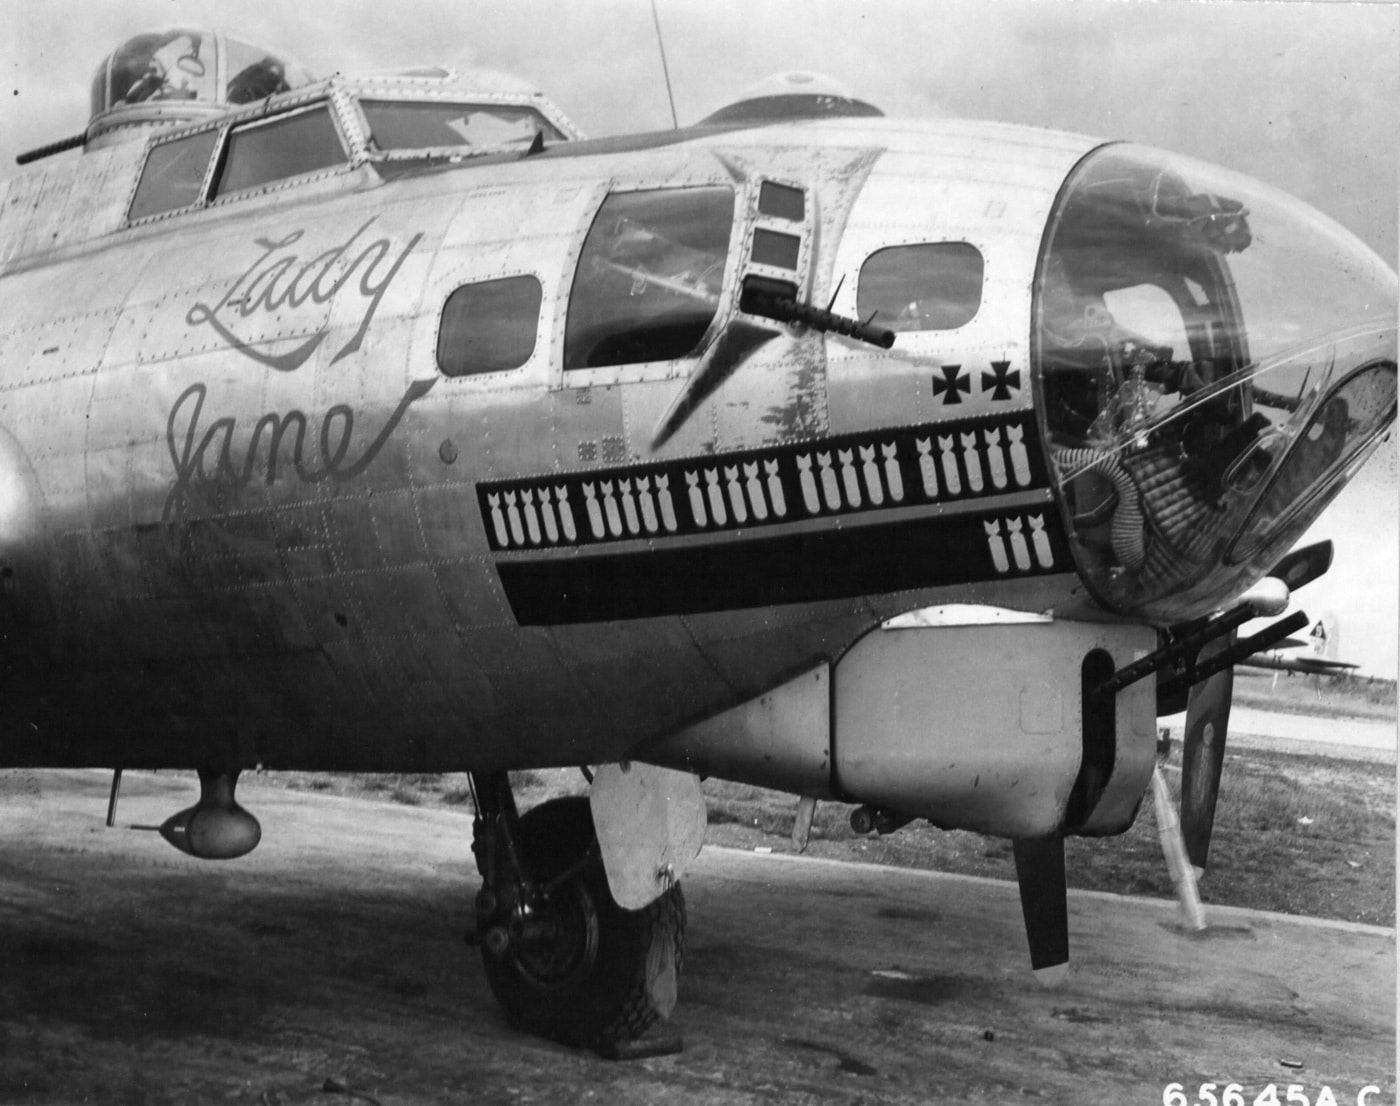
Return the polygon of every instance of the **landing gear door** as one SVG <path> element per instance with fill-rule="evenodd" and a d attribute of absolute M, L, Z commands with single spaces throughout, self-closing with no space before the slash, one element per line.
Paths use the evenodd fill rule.
<path fill-rule="evenodd" d="M 630 911 L 643 908 L 670 889 L 700 853 L 706 828 L 706 807 L 698 778 L 692 774 L 635 762 L 599 767 L 590 790 L 590 805 L 610 890 L 617 903 Z"/>

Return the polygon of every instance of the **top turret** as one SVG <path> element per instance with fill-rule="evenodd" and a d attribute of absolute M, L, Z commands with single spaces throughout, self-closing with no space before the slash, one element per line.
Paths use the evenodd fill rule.
<path fill-rule="evenodd" d="M 98 66 L 92 85 L 92 113 L 87 131 L 88 146 L 101 136 L 135 125 L 166 124 L 201 118 L 308 84 L 313 78 L 300 64 L 223 34 L 176 28 L 134 36 L 120 46 Z"/>
<path fill-rule="evenodd" d="M 878 117 L 884 114 L 881 110 L 858 98 L 842 84 L 821 74 L 798 71 L 790 71 L 775 74 L 749 87 L 735 101 L 708 115 L 699 125 L 722 124 L 788 122 L 839 117 Z"/>

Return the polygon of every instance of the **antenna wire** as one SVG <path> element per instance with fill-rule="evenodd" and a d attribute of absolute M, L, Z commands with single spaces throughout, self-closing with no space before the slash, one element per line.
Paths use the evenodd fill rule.
<path fill-rule="evenodd" d="M 660 53 L 673 123 L 673 128 L 679 130 L 678 120 L 673 97 L 671 82 L 656 5 L 656 0 L 650 0 L 650 4 Z"/>

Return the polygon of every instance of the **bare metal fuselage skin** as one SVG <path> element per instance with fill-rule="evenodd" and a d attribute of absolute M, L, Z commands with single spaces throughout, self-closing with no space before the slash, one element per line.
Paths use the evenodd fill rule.
<path fill-rule="evenodd" d="M 990 125 L 853 120 L 687 133 L 383 178 L 369 165 L 129 227 L 121 220 L 141 163 L 140 142 L 110 147 L 12 182 L 0 220 L 4 254 L 0 395 L 5 691 L 0 763 L 404 771 L 483 770 L 616 761 L 838 660 L 890 617 L 930 605 L 977 604 L 1113 624 L 1080 575 L 1031 383 L 1036 278 L 1047 226 L 1067 177 L 1096 144 L 1083 138 Z M 745 275 L 771 275 L 750 246 L 774 226 L 801 244 L 790 275 L 802 299 L 854 317 L 861 263 L 885 246 L 924 241 L 972 243 L 986 260 L 976 317 L 954 329 L 902 331 L 889 351 L 809 328 L 776 325 L 656 448 L 657 433 L 697 365 L 696 357 L 566 369 L 566 323 L 583 241 L 609 193 L 680 188 L 732 188 L 735 213 L 715 330 L 734 314 Z M 446 377 L 438 363 L 444 303 L 459 286 L 524 274 L 543 291 L 532 352 L 511 370 Z M 1277 542 L 1179 603 L 1174 617 L 1197 616 L 1266 569 Z M 1018 685 L 961 687 L 963 699 L 1019 694 L 1026 733 L 1062 707 Z M 783 226 L 758 207 L 764 180 L 803 190 L 806 205 Z M 1120 667 L 1155 643 L 1143 616 L 1108 648 Z M 1129 731 L 1149 741 L 1153 722 L 1138 706 Z M 831 739 L 858 741 L 858 719 Z M 955 679 L 976 682 L 963 655 Z M 1015 671 L 1015 655 L 986 670 Z"/>
<path fill-rule="evenodd" d="M 997 232 L 1021 279 L 990 285 L 980 333 L 959 333 L 957 357 L 974 374 L 1027 356 L 1030 269 L 1056 185 L 1084 148 L 1067 140 L 1035 153 L 1049 165 L 1037 188 L 999 168 L 1011 151 L 970 135 L 927 154 L 924 134 L 891 130 L 878 145 L 850 126 L 781 140 L 765 130 L 623 154 L 514 161 L 383 183 L 370 172 L 82 241 L 6 275 L 1 418 L 5 433 L 8 679 L 5 762 L 446 770 L 615 761 L 649 738 L 751 697 L 820 657 L 836 657 L 884 617 L 946 597 L 1043 609 L 1067 601 L 1078 585 L 1067 558 L 1008 579 L 993 568 L 985 539 L 942 555 L 978 565 L 945 589 L 845 585 L 827 599 L 820 578 L 841 566 L 803 561 L 802 547 L 861 523 L 888 561 L 908 558 L 876 516 L 805 518 L 799 488 L 765 526 L 728 524 L 702 536 L 607 531 L 597 546 L 644 562 L 664 545 L 726 557 L 742 601 L 706 593 L 718 583 L 663 572 L 625 593 L 646 607 L 620 623 L 595 610 L 558 625 L 519 625 L 477 493 L 481 483 L 536 477 L 571 487 L 572 528 L 591 538 L 583 485 L 591 473 L 651 460 L 650 435 L 687 371 L 682 363 L 561 371 L 562 320 L 580 242 L 606 190 L 733 182 L 722 158 L 813 187 L 820 255 L 807 282 L 814 299 L 829 300 L 844 241 L 859 249 L 938 208 L 964 223 L 993 201 L 1015 213 Z M 719 393 L 661 452 L 677 459 L 668 512 L 690 511 L 684 473 L 723 478 L 722 468 L 828 452 L 821 439 L 849 436 L 848 451 L 957 414 L 960 430 L 1029 411 L 1025 387 L 1001 402 L 979 389 L 951 409 L 931 395 L 924 366 L 808 332 L 783 335 L 745 364 L 740 388 Z M 440 307 L 453 288 L 475 278 L 522 272 L 539 276 L 545 297 L 534 353 L 521 369 L 446 380 L 435 366 Z M 944 198 L 898 214 L 872 208 L 863 226 L 858 196 L 882 158 L 890 188 L 940 176 L 975 150 L 1006 181 L 959 215 Z M 130 149 L 94 153 L 110 173 L 72 183 L 95 203 L 128 194 L 135 173 Z M 1042 460 L 1040 482 L 985 496 L 976 514 L 1051 513 Z M 798 552 L 745 568 L 747 544 L 784 536 Z M 529 567 L 551 551 L 541 518 L 505 522 L 541 532 L 517 563 Z M 815 579 L 797 603 L 764 603 L 793 584 L 774 569 Z M 572 564 L 583 559 L 583 543 L 559 540 Z M 13 190 L 5 221 L 24 220 Z"/>

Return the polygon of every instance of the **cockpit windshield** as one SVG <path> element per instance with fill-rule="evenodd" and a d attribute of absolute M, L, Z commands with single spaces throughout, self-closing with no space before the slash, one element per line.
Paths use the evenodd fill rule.
<path fill-rule="evenodd" d="M 1119 610 L 1161 611 L 1168 599 L 1219 584 L 1215 568 L 1278 555 L 1335 492 L 1349 463 L 1366 454 L 1395 416 L 1396 277 L 1354 237 L 1297 201 L 1235 174 L 1156 151 L 1121 145 L 1102 148 L 1079 165 L 1063 192 L 1043 249 L 1037 285 L 1035 363 L 1046 434 L 1081 568 L 1101 599 Z"/>

